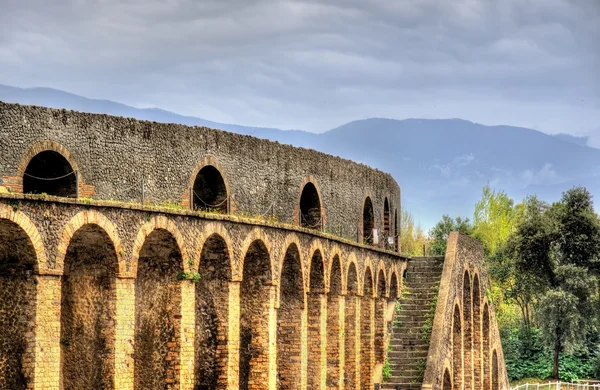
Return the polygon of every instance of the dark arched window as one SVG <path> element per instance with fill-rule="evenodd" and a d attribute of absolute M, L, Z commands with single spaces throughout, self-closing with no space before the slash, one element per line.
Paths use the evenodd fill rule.
<path fill-rule="evenodd" d="M 390 226 L 390 208 L 387 196 L 384 201 L 384 216 L 383 214 L 384 220 L 383 219 L 384 225 L 384 237 L 387 241 L 387 237 L 390 236 L 391 231 Z"/>
<path fill-rule="evenodd" d="M 196 177 L 193 188 L 193 208 L 208 211 L 215 211 L 223 213 L 227 213 L 228 209 L 228 196 L 225 182 L 220 172 L 213 165 L 207 165 L 201 169 Z"/>
<path fill-rule="evenodd" d="M 398 211 L 397 208 L 394 212 L 394 240 L 395 250 L 398 251 L 399 249 L 399 243 L 398 224 Z"/>
<path fill-rule="evenodd" d="M 301 226 L 316 229 L 320 229 L 322 224 L 321 215 L 321 204 L 318 192 L 314 184 L 309 182 L 303 188 L 300 200 L 300 212 L 299 221 Z"/>
<path fill-rule="evenodd" d="M 363 211 L 363 242 L 369 244 L 373 244 L 373 240 L 374 218 L 373 205 L 369 196 L 365 200 Z"/>
<path fill-rule="evenodd" d="M 33 157 L 29 163 L 24 173 L 23 182 L 23 192 L 31 194 L 44 194 L 65 197 L 77 197 L 77 179 L 76 174 L 68 160 L 59 153 L 54 151 L 48 150 L 40 153 Z"/>

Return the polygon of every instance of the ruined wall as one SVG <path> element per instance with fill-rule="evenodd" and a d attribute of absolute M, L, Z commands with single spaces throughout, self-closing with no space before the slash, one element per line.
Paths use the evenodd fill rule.
<path fill-rule="evenodd" d="M 454 389 L 465 387 L 476 389 L 490 389 L 490 383 L 497 383 L 495 389 L 508 390 L 509 384 L 495 312 L 492 302 L 488 301 L 487 294 L 490 285 L 487 273 L 483 263 L 484 255 L 482 244 L 476 239 L 454 232 L 449 237 L 437 302 L 423 385 L 422 389 L 446 389 L 449 381 Z"/>
<path fill-rule="evenodd" d="M 6 187 L 18 190 L 28 159 L 33 158 L 31 147 L 37 144 L 41 151 L 48 146 L 39 146 L 41 141 L 53 141 L 80 174 L 80 194 L 94 198 L 133 201 L 141 201 L 143 180 L 145 202 L 189 204 L 189 189 L 201 164 L 214 164 L 224 177 L 232 198 L 232 207 L 239 212 L 257 215 L 273 211 L 278 220 L 298 223 L 299 196 L 304 184 L 312 180 L 320 193 L 326 229 L 356 240 L 356 231 L 360 228 L 365 198 L 368 194 L 373 202 L 375 225 L 382 232 L 385 196 L 389 197 L 391 217 L 400 207 L 400 189 L 391 176 L 367 166 L 307 149 L 293 147 L 251 137 L 206 128 L 150 122 L 118 117 L 4 103 L 0 103 L 0 175 Z"/>

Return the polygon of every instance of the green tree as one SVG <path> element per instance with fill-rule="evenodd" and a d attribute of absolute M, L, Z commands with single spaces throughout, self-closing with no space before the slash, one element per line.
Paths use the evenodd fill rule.
<path fill-rule="evenodd" d="M 401 212 L 400 241 L 400 247 L 403 254 L 411 256 L 418 256 L 423 255 L 423 249 L 427 244 L 428 239 L 419 224 L 415 223 L 414 218 L 411 213 L 403 209 Z"/>
<path fill-rule="evenodd" d="M 503 191 L 493 191 L 490 186 L 486 185 L 483 189 L 482 198 L 477 203 L 475 207 L 473 223 L 473 236 L 477 238 L 483 243 L 488 255 L 493 257 L 506 242 L 516 227 L 517 222 L 519 218 L 523 213 L 523 207 L 519 207 L 515 206 L 514 201 Z"/>
<path fill-rule="evenodd" d="M 455 231 L 470 235 L 472 232 L 472 226 L 468 218 L 464 219 L 460 217 L 454 219 L 449 216 L 444 214 L 439 222 L 429 231 L 430 245 L 430 254 L 435 255 L 444 255 L 446 250 L 449 233 Z"/>
<path fill-rule="evenodd" d="M 553 378 L 559 379 L 559 361 L 561 352 L 568 350 L 585 339 L 584 334 L 594 326 L 593 303 L 598 294 L 598 283 L 593 273 L 597 266 L 600 249 L 600 224 L 594 211 L 591 196 L 585 188 L 578 187 L 565 192 L 560 202 L 555 203 L 550 207 L 534 198 L 528 199 L 525 215 L 509 241 L 508 249 L 514 263 L 514 273 L 522 279 L 515 279 L 517 283 L 531 294 L 530 300 L 538 296 L 535 306 L 536 316 L 542 332 L 543 339 L 553 351 Z"/>

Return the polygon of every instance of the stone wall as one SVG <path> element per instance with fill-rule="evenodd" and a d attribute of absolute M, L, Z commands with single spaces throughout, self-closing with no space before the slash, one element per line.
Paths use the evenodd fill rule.
<path fill-rule="evenodd" d="M 299 227 L 218 214 L 200 215 L 192 211 L 161 209 L 96 201 L 0 193 L 0 282 L 3 286 L 0 303 L 1 389 L 52 389 L 69 388 L 94 389 L 271 389 L 343 388 L 343 378 L 350 372 L 352 386 L 370 386 L 372 370 L 361 370 L 361 355 L 373 356 L 375 312 L 373 286 L 381 285 L 386 297 L 401 290 L 389 284 L 403 273 L 407 261 L 396 254 Z M 383 280 L 372 281 L 372 264 L 381 264 Z M 350 332 L 346 334 L 346 309 L 352 310 Z M 353 362 L 351 371 L 346 369 L 345 362 Z M 346 308 L 345 294 L 351 303 Z M 353 349 L 343 348 L 348 342 Z"/>
<path fill-rule="evenodd" d="M 41 151 L 54 151 L 62 155 L 79 174 L 79 196 L 126 201 L 145 202 L 154 204 L 171 203 L 189 206 L 191 188 L 200 169 L 207 165 L 214 165 L 223 176 L 229 196 L 230 210 L 249 215 L 270 213 L 281 222 L 300 223 L 300 194 L 305 184 L 313 182 L 320 197 L 324 229 L 355 240 L 362 231 L 363 206 L 368 195 L 373 203 L 375 228 L 383 231 L 384 203 L 387 196 L 390 206 L 389 215 L 394 216 L 400 207 L 400 188 L 390 175 L 363 165 L 314 151 L 212 129 L 142 121 L 126 118 L 4 103 L 0 102 L 0 176 L 4 186 L 15 192 L 23 191 L 23 176 L 30 160 Z"/>
<path fill-rule="evenodd" d="M 424 379 L 422 389 L 459 389 L 463 388 L 502 390 L 510 389 L 503 354 L 499 331 L 492 302 L 488 300 L 489 280 L 483 263 L 484 257 L 483 247 L 479 241 L 458 233 L 450 233 L 440 285 Z"/>

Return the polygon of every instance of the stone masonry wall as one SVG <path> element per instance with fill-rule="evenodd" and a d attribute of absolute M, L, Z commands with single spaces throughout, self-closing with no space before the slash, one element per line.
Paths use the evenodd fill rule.
<path fill-rule="evenodd" d="M 422 389 L 442 389 L 444 384 L 448 382 L 448 376 L 445 372 L 449 372 L 449 380 L 456 389 L 463 385 L 475 390 L 488 389 L 491 383 L 497 383 L 500 390 L 510 389 L 503 354 L 499 331 L 492 302 L 488 301 L 487 294 L 490 285 L 487 273 L 483 263 L 484 258 L 483 247 L 479 241 L 459 233 L 450 233 L 440 285 L 424 379 Z M 492 358 L 493 354 L 497 357 L 494 367 Z M 474 361 L 473 357 L 484 357 L 478 361 Z M 471 332 L 473 342 L 468 337 Z M 467 303 L 469 308 L 465 309 Z"/>
<path fill-rule="evenodd" d="M 37 152 L 51 148 L 63 154 L 80 174 L 80 194 L 98 199 L 110 199 L 126 201 L 141 201 L 143 180 L 145 201 L 157 204 L 168 203 L 189 204 L 189 190 L 201 165 L 214 164 L 223 176 L 231 196 L 231 207 L 241 213 L 257 215 L 273 211 L 278 220 L 298 223 L 299 197 L 304 184 L 311 180 L 318 189 L 322 205 L 326 230 L 354 239 L 360 226 L 366 195 L 370 196 L 374 207 L 375 227 L 383 231 L 384 200 L 387 196 L 391 205 L 390 215 L 395 215 L 400 206 L 400 188 L 390 175 L 360 164 L 307 149 L 298 148 L 252 137 L 205 128 L 142 121 L 126 118 L 4 103 L 0 102 L 0 175 L 4 186 L 21 192 L 23 172 L 28 162 Z"/>

